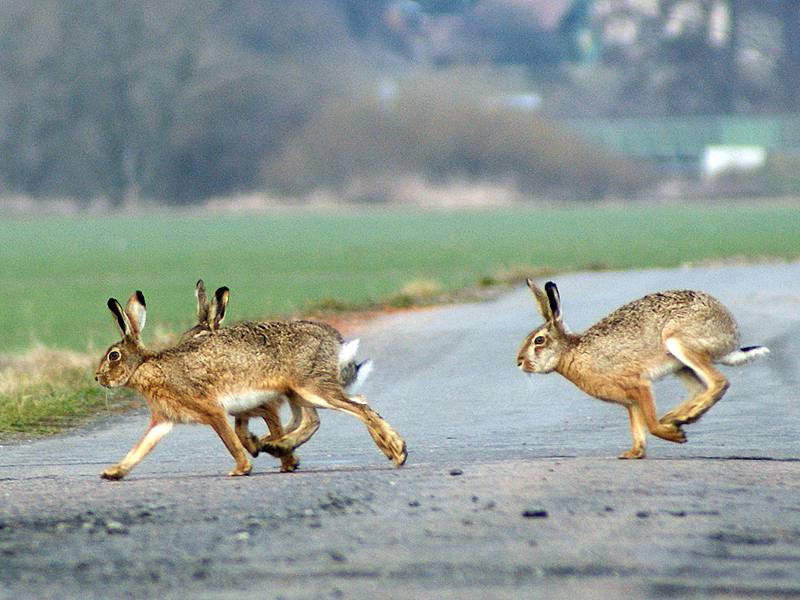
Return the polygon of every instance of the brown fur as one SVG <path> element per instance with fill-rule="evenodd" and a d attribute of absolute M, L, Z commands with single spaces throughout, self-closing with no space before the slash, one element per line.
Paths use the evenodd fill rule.
<path fill-rule="evenodd" d="M 296 470 L 299 465 L 299 459 L 293 454 L 293 450 L 308 441 L 320 426 L 320 419 L 315 408 L 288 401 L 288 397 L 282 396 L 245 415 L 236 415 L 234 429 L 246 450 L 254 457 L 264 450 L 281 460 L 281 471 L 288 472 Z M 212 334 L 219 329 L 226 314 L 230 295 L 227 287 L 218 288 L 210 303 L 207 298 L 204 282 L 201 278 L 197 283 L 195 291 L 197 300 L 197 324 L 182 335 L 181 341 L 204 335 Z M 307 331 L 312 335 L 331 338 L 340 346 L 344 340 L 339 331 L 329 324 L 319 320 L 296 320 L 291 322 L 296 327 Z M 359 365 L 352 360 L 340 368 L 339 380 L 345 389 L 354 382 L 358 373 Z M 262 417 L 267 425 L 269 433 L 260 437 L 249 432 L 248 423 L 250 417 Z M 279 413 L 282 403 L 288 403 L 292 412 L 292 419 L 286 431 L 282 426 Z"/>
<path fill-rule="evenodd" d="M 252 468 L 243 445 L 228 421 L 222 399 L 239 397 L 246 393 L 289 395 L 306 406 L 339 410 L 355 415 L 364 422 L 380 449 L 399 466 L 406 460 L 406 444 L 393 429 L 365 404 L 346 396 L 339 381 L 338 345 L 335 339 L 315 337 L 308 329 L 283 322 L 243 323 L 205 335 L 184 340 L 174 347 L 157 352 L 148 351 L 141 343 L 139 335 L 145 320 L 144 297 L 138 292 L 131 297 L 124 311 L 114 298 L 108 302 L 123 335 L 122 341 L 107 350 L 96 371 L 96 379 L 106 387 L 129 386 L 143 395 L 151 411 L 151 423 L 142 439 L 120 463 L 105 470 L 101 476 L 111 479 L 121 479 L 140 461 L 169 429 L 170 424 L 187 422 L 208 424 L 213 427 L 235 460 L 236 466 L 230 475 L 247 475 Z M 236 407 L 230 414 L 249 413 Z"/>
<path fill-rule="evenodd" d="M 299 465 L 299 461 L 291 450 L 268 448 L 263 447 L 267 441 L 283 438 L 285 434 L 280 419 L 279 410 L 281 405 L 286 399 L 282 397 L 272 402 L 265 403 L 259 411 L 254 411 L 250 416 L 263 418 L 270 432 L 260 438 L 249 431 L 248 424 L 249 419 L 240 415 L 235 417 L 234 431 L 246 450 L 255 458 L 263 449 L 280 459 L 282 472 L 293 472 Z M 229 291 L 227 287 L 218 288 L 209 302 L 203 280 L 199 279 L 196 284 L 195 292 L 197 301 L 197 323 L 181 336 L 181 341 L 214 333 L 219 329 L 226 315 L 229 298 Z M 295 447 L 308 440 L 320 425 L 315 409 L 292 405 L 293 417 L 292 423 L 298 426 L 303 422 L 317 425 L 306 427 L 307 437 L 299 442 Z"/>
<path fill-rule="evenodd" d="M 729 383 L 711 364 L 739 348 L 739 336 L 736 323 L 729 311 L 715 298 L 698 291 L 668 291 L 647 295 L 616 310 L 581 334 L 571 333 L 564 323 L 557 287 L 550 281 L 542 291 L 529 279 L 528 283 L 546 323 L 527 336 L 517 354 L 517 364 L 524 371 L 530 373 L 558 372 L 588 394 L 599 399 L 624 405 L 628 411 L 634 445 L 620 458 L 641 458 L 645 457 L 646 431 L 669 441 L 684 443 L 686 438 L 681 426 L 696 421 L 721 398 Z M 650 382 L 670 372 L 677 372 L 690 390 L 690 398 L 658 420 Z"/>

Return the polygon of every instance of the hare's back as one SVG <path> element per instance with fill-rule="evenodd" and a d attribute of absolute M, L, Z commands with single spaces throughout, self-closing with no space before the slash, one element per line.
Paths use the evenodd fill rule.
<path fill-rule="evenodd" d="M 318 360 L 332 359 L 335 363 L 339 341 L 334 335 L 323 335 L 319 328 L 312 326 L 297 326 L 296 322 L 278 321 L 265 321 L 261 322 L 245 322 L 220 330 L 215 337 L 216 344 L 245 353 L 255 353 L 281 360 L 297 360 L 305 356 L 316 356 Z"/>
<path fill-rule="evenodd" d="M 291 322 L 279 321 L 244 322 L 218 330 L 212 334 L 193 338 L 184 341 L 174 348 L 161 354 L 184 363 L 201 363 L 206 369 L 231 371 L 261 369 L 302 372 L 313 366 L 316 370 L 329 363 L 333 369 L 338 366 L 338 340 L 333 335 L 320 335 L 319 328 L 293 326 Z"/>
<path fill-rule="evenodd" d="M 674 335 L 716 355 L 732 351 L 738 343 L 738 334 L 735 321 L 727 309 L 715 298 L 703 292 L 687 290 L 675 290 L 650 294 L 629 303 L 617 309 L 589 329 L 583 337 L 587 343 L 608 346 L 612 341 L 618 352 L 640 354 L 650 352 L 663 352 L 663 336 Z"/>

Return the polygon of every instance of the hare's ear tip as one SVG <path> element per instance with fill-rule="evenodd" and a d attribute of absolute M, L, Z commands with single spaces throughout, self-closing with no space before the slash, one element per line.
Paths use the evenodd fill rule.
<path fill-rule="evenodd" d="M 145 298 L 141 290 L 137 290 L 136 289 L 135 294 L 137 300 L 142 306 L 146 306 Z"/>
<path fill-rule="evenodd" d="M 107 305 L 110 309 L 114 310 L 116 306 L 120 305 L 116 298 L 110 297 L 107 301 Z"/>
<path fill-rule="evenodd" d="M 203 279 L 198 279 L 196 283 L 196 288 L 204 288 L 204 283 Z"/>
<path fill-rule="evenodd" d="M 228 296 L 230 292 L 229 288 L 226 286 L 222 286 L 216 290 L 215 295 L 218 301 L 222 299 L 224 297 Z"/>
<path fill-rule="evenodd" d="M 530 277 L 527 277 L 525 281 L 526 281 L 526 283 L 529 288 L 533 288 L 535 285 L 533 281 Z"/>

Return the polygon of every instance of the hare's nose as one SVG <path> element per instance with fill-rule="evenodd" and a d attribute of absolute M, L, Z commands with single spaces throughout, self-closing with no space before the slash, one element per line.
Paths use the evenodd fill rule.
<path fill-rule="evenodd" d="M 524 362 L 524 358 L 520 355 L 518 355 L 517 360 L 517 365 L 518 367 L 522 367 Z"/>

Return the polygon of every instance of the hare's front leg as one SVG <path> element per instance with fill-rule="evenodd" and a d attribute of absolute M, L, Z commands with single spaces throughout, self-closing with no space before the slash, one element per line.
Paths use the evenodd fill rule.
<path fill-rule="evenodd" d="M 665 440 L 677 443 L 686 443 L 686 435 L 679 426 L 672 424 L 661 423 L 657 420 L 655 403 L 652 394 L 651 384 L 647 383 L 642 383 L 638 387 L 634 388 L 630 398 L 639 408 L 643 415 L 645 423 L 650 433 Z"/>
<path fill-rule="evenodd" d="M 102 472 L 101 477 L 105 479 L 114 480 L 119 480 L 126 476 L 133 468 L 137 464 L 148 454 L 164 435 L 168 433 L 173 427 L 173 423 L 165 421 L 158 421 L 152 418 L 145 433 L 142 437 L 133 447 L 121 462 L 106 469 Z"/>
<path fill-rule="evenodd" d="M 257 457 L 262 449 L 281 460 L 281 472 L 291 472 L 297 469 L 299 461 L 291 452 L 292 448 L 286 449 L 276 448 L 267 442 L 273 439 L 277 439 L 283 437 L 283 429 L 280 422 L 280 417 L 276 407 L 272 405 L 263 406 L 262 415 L 271 433 L 260 438 L 248 430 L 249 418 L 236 416 L 234 429 L 237 436 L 243 446 L 253 457 Z"/>
<path fill-rule="evenodd" d="M 280 420 L 279 405 L 271 404 L 265 407 L 263 417 L 270 433 L 255 440 L 260 449 L 280 459 L 281 463 L 281 472 L 292 472 L 296 470 L 300 463 L 299 459 L 294 455 L 292 451 L 294 447 L 274 445 L 273 441 L 281 439 L 285 436 L 283 427 Z M 296 426 L 297 420 L 294 415 L 291 424 Z"/>
<path fill-rule="evenodd" d="M 298 461 L 291 452 L 307 441 L 318 430 L 320 423 L 319 416 L 314 408 L 299 405 L 300 400 L 298 396 L 292 392 L 289 396 L 289 403 L 293 417 L 288 429 L 284 434 L 281 430 L 281 435 L 276 435 L 276 431 L 270 427 L 272 435 L 261 437 L 262 450 L 282 458 L 282 471 L 295 470 Z M 290 459 L 295 461 L 294 468 L 288 470 L 286 462 Z"/>
<path fill-rule="evenodd" d="M 244 447 L 253 457 L 257 457 L 261 448 L 260 439 L 249 431 L 249 419 L 245 417 L 236 416 L 234 429 L 237 436 Z"/>
<path fill-rule="evenodd" d="M 246 456 L 244 447 L 229 423 L 226 414 L 221 412 L 217 414 L 209 415 L 206 422 L 215 430 L 236 462 L 236 468 L 228 473 L 229 476 L 249 475 L 252 469 L 252 464 Z"/>
<path fill-rule="evenodd" d="M 631 431 L 633 439 L 633 447 L 619 456 L 620 459 L 640 459 L 645 457 L 646 453 L 646 425 L 643 413 L 638 405 L 634 404 L 626 407 L 629 413 Z"/>

